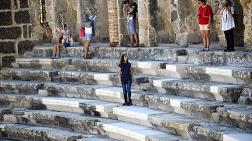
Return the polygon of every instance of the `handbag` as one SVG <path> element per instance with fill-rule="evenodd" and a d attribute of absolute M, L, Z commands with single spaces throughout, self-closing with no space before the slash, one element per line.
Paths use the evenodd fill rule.
<path fill-rule="evenodd" d="M 85 28 L 80 28 L 79 35 L 80 39 L 81 38 L 85 37 Z"/>

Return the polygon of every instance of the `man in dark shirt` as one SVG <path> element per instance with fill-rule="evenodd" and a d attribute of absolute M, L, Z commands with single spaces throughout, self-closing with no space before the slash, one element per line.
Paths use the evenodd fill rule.
<path fill-rule="evenodd" d="M 127 15 L 127 29 L 130 36 L 131 44 L 133 47 L 135 43 L 137 47 L 138 45 L 138 36 L 136 30 L 136 24 L 137 8 L 137 4 L 131 0 L 126 0 L 124 1 L 124 5 L 123 9 L 124 13 L 127 13 L 124 15 Z"/>

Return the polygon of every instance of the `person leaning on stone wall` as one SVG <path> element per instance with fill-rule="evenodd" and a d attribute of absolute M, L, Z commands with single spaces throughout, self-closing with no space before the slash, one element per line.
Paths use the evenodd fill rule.
<path fill-rule="evenodd" d="M 64 26 L 62 30 L 58 31 L 55 32 L 57 32 L 59 37 L 58 42 L 59 43 L 54 44 L 53 47 L 53 54 L 52 59 L 56 59 L 60 58 L 60 52 L 64 46 L 65 48 L 70 47 L 73 42 L 71 31 L 70 32 L 69 28 L 67 24 L 64 24 Z"/>
<path fill-rule="evenodd" d="M 204 46 L 203 51 L 209 51 L 210 43 L 210 33 L 212 20 L 213 14 L 212 9 L 210 5 L 207 5 L 206 0 L 198 0 L 199 7 L 198 12 L 199 27 L 201 32 L 201 35 L 203 40 L 203 44 Z"/>
<path fill-rule="evenodd" d="M 123 8 L 123 12 L 126 13 L 123 15 L 127 15 L 127 25 L 126 25 L 128 32 L 130 36 L 130 40 L 132 48 L 134 46 L 139 46 L 138 43 L 139 42 L 138 39 L 138 35 L 136 29 L 136 22 L 137 8 L 137 4 L 131 0 L 124 0 Z"/>
<path fill-rule="evenodd" d="M 226 52 L 235 51 L 234 46 L 234 30 L 235 26 L 234 15 L 234 9 L 233 4 L 231 0 L 224 0 L 224 1 L 220 7 L 219 8 L 217 13 L 221 16 L 221 30 L 224 31 L 225 36 L 227 45 L 227 48 L 223 51 Z"/>

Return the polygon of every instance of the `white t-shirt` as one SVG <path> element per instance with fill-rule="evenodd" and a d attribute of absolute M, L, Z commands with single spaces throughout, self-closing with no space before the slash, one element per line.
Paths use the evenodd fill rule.
<path fill-rule="evenodd" d="M 92 34 L 92 27 L 85 27 L 85 34 Z"/>
<path fill-rule="evenodd" d="M 235 27 L 234 17 L 228 14 L 228 10 L 226 9 L 222 9 L 221 12 L 222 29 L 222 31 L 226 31 L 231 29 Z M 233 15 L 234 13 L 234 8 L 232 7 L 229 8 L 232 10 L 230 10 Z"/>

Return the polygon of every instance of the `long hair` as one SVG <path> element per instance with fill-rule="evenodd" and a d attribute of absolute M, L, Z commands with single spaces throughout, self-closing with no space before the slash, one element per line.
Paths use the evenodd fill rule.
<path fill-rule="evenodd" d="M 123 54 L 121 57 L 120 64 L 124 63 L 124 56 L 127 56 L 127 54 Z M 128 58 L 126 62 L 127 63 L 129 63 Z"/>

